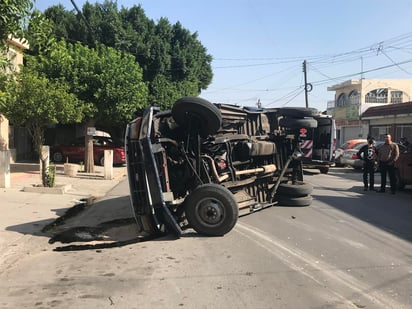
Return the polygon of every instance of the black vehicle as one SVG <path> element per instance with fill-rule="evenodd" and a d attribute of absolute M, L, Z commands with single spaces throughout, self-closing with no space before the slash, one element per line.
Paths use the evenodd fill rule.
<path fill-rule="evenodd" d="M 314 109 L 298 108 L 261 109 L 222 104 L 214 104 L 197 97 L 185 97 L 177 100 L 170 111 L 161 111 L 156 107 L 147 108 L 141 116 L 129 123 L 126 130 L 126 158 L 133 211 L 137 221 L 142 230 L 150 234 L 163 231 L 181 235 L 186 228 L 190 227 L 200 234 L 215 236 L 227 234 L 236 224 L 238 216 L 250 213 L 263 208 L 275 205 L 302 206 L 310 205 L 312 186 L 304 182 L 299 142 L 302 128 L 315 128 L 318 122 L 312 117 L 318 112 Z"/>

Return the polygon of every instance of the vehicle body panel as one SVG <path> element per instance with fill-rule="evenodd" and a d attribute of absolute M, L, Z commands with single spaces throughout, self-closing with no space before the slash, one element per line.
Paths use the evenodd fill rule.
<path fill-rule="evenodd" d="M 412 183 L 412 152 L 410 148 L 408 149 L 407 150 L 405 146 L 400 152 L 400 155 L 398 159 L 395 164 L 396 169 L 397 168 L 398 185 L 401 189 L 402 188 L 406 185 L 411 185 Z"/>

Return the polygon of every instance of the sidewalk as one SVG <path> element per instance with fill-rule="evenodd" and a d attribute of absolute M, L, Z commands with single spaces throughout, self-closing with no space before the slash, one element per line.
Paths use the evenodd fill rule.
<path fill-rule="evenodd" d="M 123 178 L 126 176 L 126 166 L 117 167 L 113 167 L 114 178 L 111 180 L 104 180 L 104 168 L 101 166 L 95 166 L 94 168 L 95 172 L 91 174 L 82 172 L 78 172 L 76 177 L 70 177 L 64 173 L 63 164 L 56 164 L 56 175 L 55 182 L 56 186 L 63 185 L 71 185 L 72 187 L 70 194 L 77 193 L 81 195 L 92 195 L 97 198 L 103 196 Z M 39 164 L 33 163 L 15 163 L 10 165 L 11 183 L 11 188 L 1 189 L 11 192 L 15 190 L 22 190 L 26 187 L 41 185 L 40 167 Z"/>
<path fill-rule="evenodd" d="M 120 182 L 126 178 L 126 166 L 118 167 L 114 167 L 114 178 L 111 180 L 104 180 L 103 167 L 95 166 L 95 173 L 89 174 L 79 172 L 76 177 L 70 177 L 64 174 L 63 169 L 63 165 L 56 165 L 56 185 L 68 185 L 69 189 L 64 194 L 54 194 L 31 192 L 26 192 L 22 190 L 26 187 L 40 186 L 41 182 L 39 164 L 31 163 L 17 163 L 10 166 L 11 174 L 11 188 L 0 188 L 0 209 L 2 214 L 0 217 L 0 253 L 6 247 L 10 246 L 26 236 L 38 234 L 42 227 L 64 214 L 67 209 L 79 203 L 81 199 L 89 198 L 93 197 L 97 200 L 102 198 Z M 18 227 L 19 233 L 15 233 L 16 227 Z"/>

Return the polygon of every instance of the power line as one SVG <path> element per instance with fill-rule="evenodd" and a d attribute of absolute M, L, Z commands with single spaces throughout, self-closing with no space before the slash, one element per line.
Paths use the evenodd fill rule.
<path fill-rule="evenodd" d="M 393 67 L 412 62 L 412 59 L 408 59 L 410 60 L 401 61 L 403 62 L 394 63 L 390 65 L 383 66 L 376 68 L 364 71 L 346 75 L 339 76 L 334 78 L 335 79 L 346 79 L 351 77 L 354 76 L 366 73 L 369 73 Z M 321 80 L 313 82 L 311 83 L 315 85 L 320 85 L 330 81 L 330 79 L 324 79 L 326 80 Z"/>

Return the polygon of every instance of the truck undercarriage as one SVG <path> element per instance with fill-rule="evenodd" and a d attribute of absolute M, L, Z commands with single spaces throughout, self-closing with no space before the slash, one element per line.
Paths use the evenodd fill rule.
<path fill-rule="evenodd" d="M 314 109 L 296 108 L 270 109 L 255 109 L 222 104 L 214 104 L 197 97 L 184 97 L 176 102 L 170 111 L 161 111 L 155 107 L 151 107 L 127 126 L 126 140 L 127 163 L 132 207 L 137 221 L 142 230 L 148 233 L 164 231 L 180 235 L 189 227 L 204 235 L 216 236 L 228 233 L 235 225 L 238 217 L 274 205 L 308 206 L 311 202 L 312 185 L 303 182 L 302 155 L 299 144 L 301 128 L 315 128 L 318 122 L 312 117 L 318 112 Z"/>

